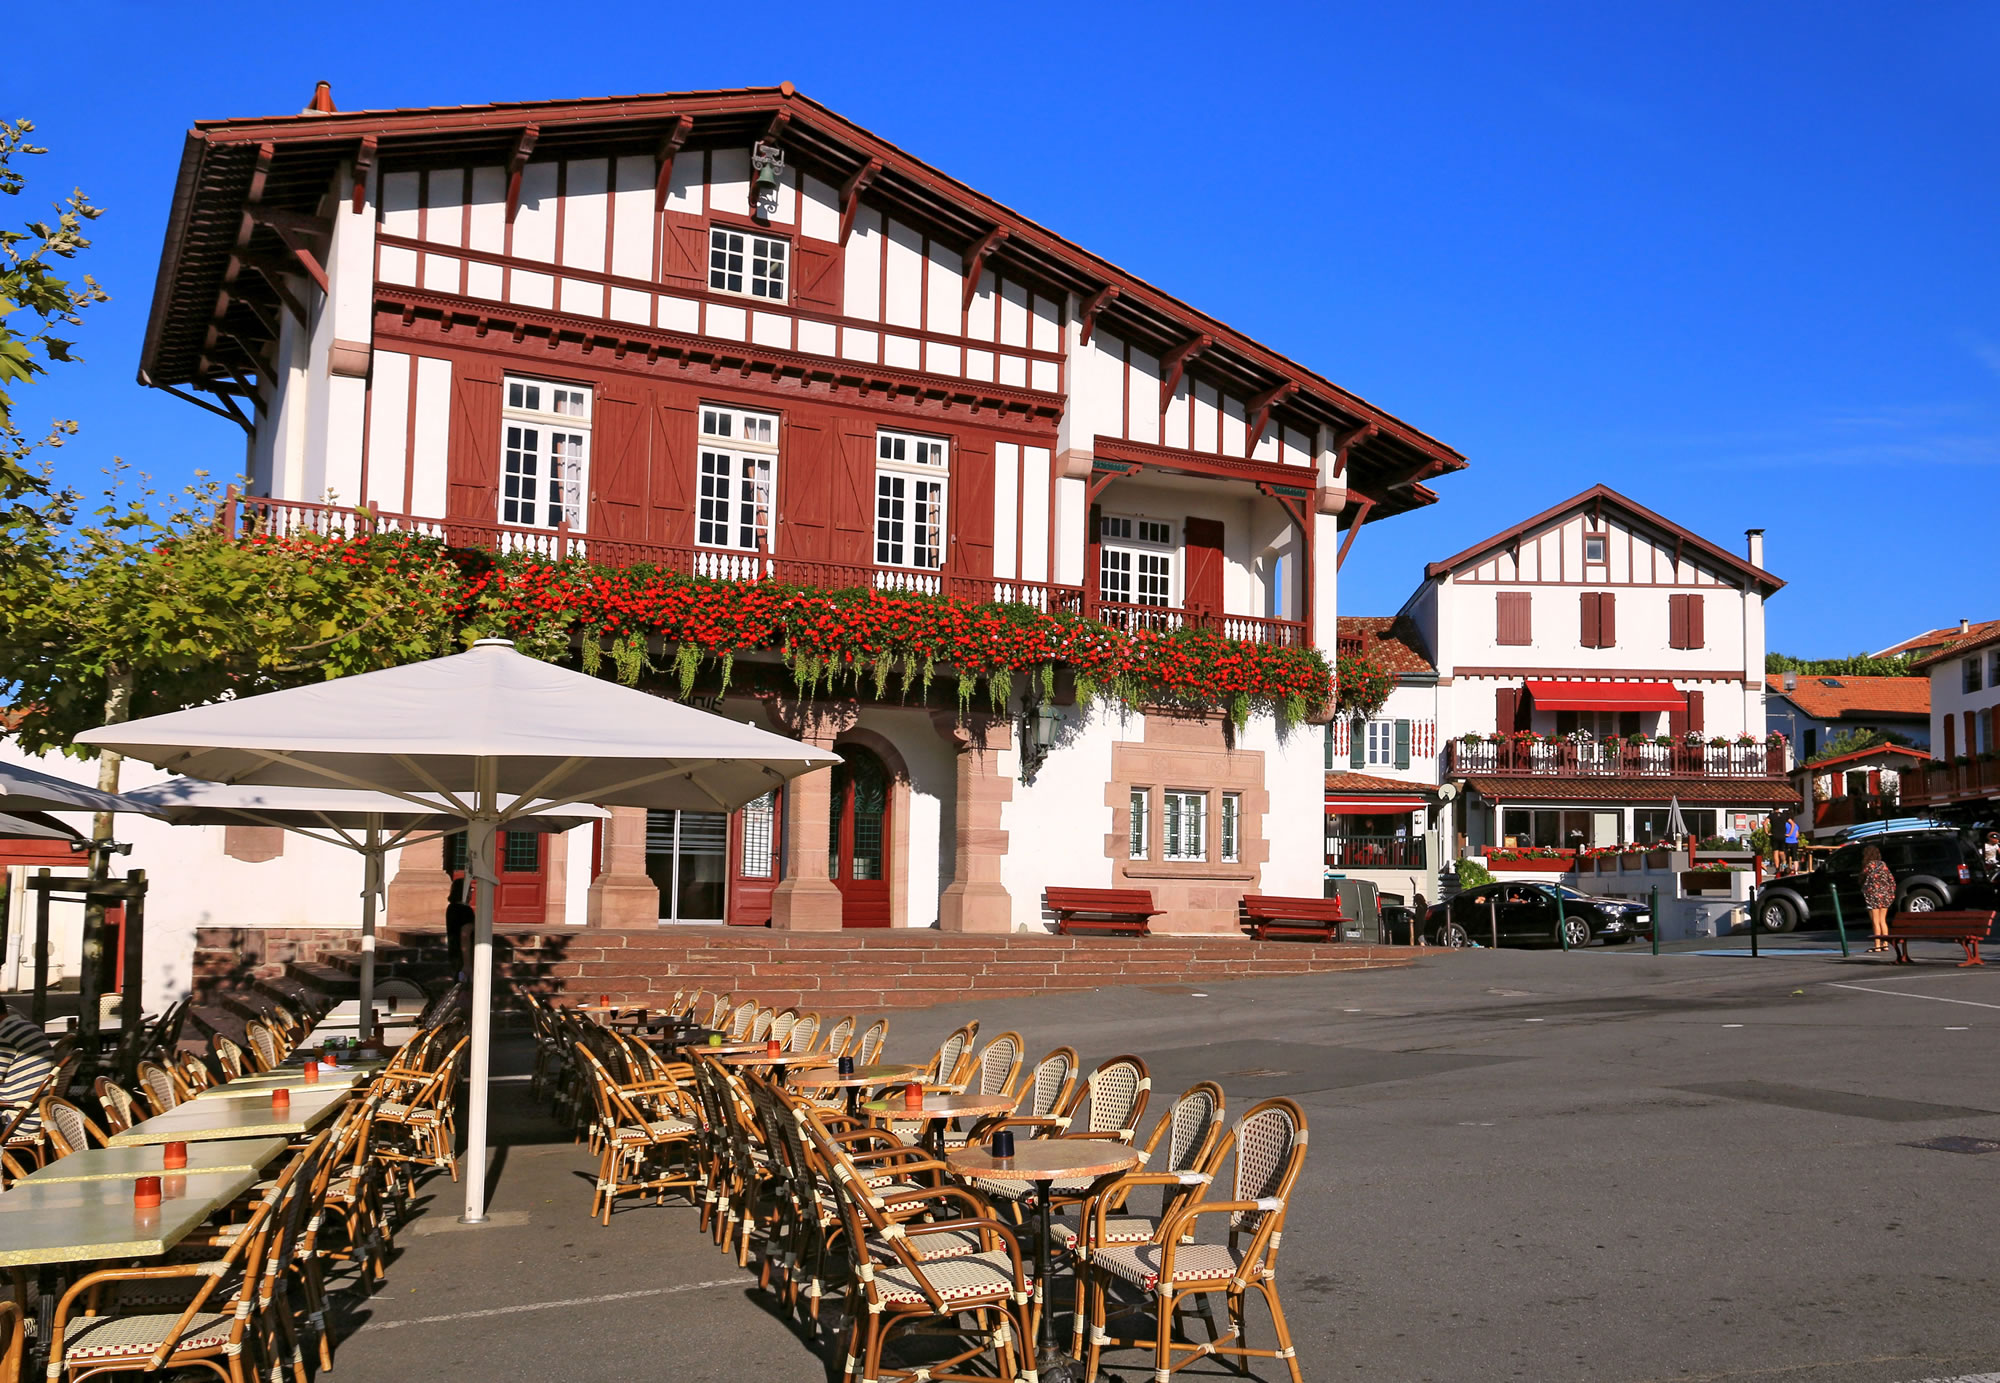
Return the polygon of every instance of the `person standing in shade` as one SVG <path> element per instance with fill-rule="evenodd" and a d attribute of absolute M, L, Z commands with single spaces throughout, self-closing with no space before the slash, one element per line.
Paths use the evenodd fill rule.
<path fill-rule="evenodd" d="M 40 1093 L 55 1065 L 53 1045 L 42 1029 L 0 1001 L 0 1125 L 8 1122 L 17 1111 Z M 40 1132 L 39 1115 L 29 1114 L 14 1131 L 14 1137 L 27 1137 Z"/>
<path fill-rule="evenodd" d="M 1792 869 L 1792 861 L 1799 849 L 1800 837 L 1798 822 L 1796 817 L 1787 817 L 1784 822 L 1782 839 L 1783 845 L 1776 864 L 1780 873 L 1789 873 Z"/>
<path fill-rule="evenodd" d="M 1862 900 L 1868 911 L 1873 938 L 1870 953 L 1884 953 L 1891 949 L 1888 937 L 1888 914 L 1895 901 L 1896 883 L 1892 872 L 1884 861 L 1879 848 L 1871 845 L 1864 848 L 1859 879 Z"/>
<path fill-rule="evenodd" d="M 467 879 L 463 874 L 454 876 L 445 916 L 445 922 L 449 955 L 455 978 L 465 979 L 463 936 L 467 929 L 474 927 L 476 920 L 475 909 L 466 901 Z"/>

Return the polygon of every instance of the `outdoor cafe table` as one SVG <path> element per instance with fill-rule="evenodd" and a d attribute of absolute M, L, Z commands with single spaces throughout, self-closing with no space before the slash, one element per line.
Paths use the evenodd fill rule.
<path fill-rule="evenodd" d="M 922 1067 L 911 1065 L 876 1064 L 858 1067 L 850 1074 L 841 1076 L 835 1068 L 806 1071 L 794 1077 L 791 1084 L 802 1089 L 844 1089 L 847 1093 L 847 1108 L 850 1115 L 859 1117 L 859 1094 L 862 1089 L 902 1082 L 921 1072 Z"/>
<path fill-rule="evenodd" d="M 16 1270 L 57 1263 L 156 1256 L 168 1252 L 221 1206 L 232 1202 L 255 1184 L 259 1175 L 253 1169 L 184 1174 L 162 1173 L 163 1204 L 155 1209 L 135 1209 L 131 1178 L 71 1181 L 24 1180 L 0 1195 L 0 1266 Z"/>
<path fill-rule="evenodd" d="M 314 1082 L 307 1082 L 302 1068 L 285 1069 L 254 1075 L 246 1075 L 198 1092 L 192 1098 L 197 1101 L 224 1098 L 241 1098 L 259 1094 L 267 1097 L 272 1089 L 286 1088 L 295 1094 L 323 1089 L 345 1089 L 368 1078 L 370 1074 L 352 1066 L 327 1067 L 322 1065 Z"/>
<path fill-rule="evenodd" d="M 805 1067 L 833 1066 L 835 1059 L 824 1054 L 794 1053 L 782 1050 L 774 1055 L 766 1049 L 759 1050 L 729 1054 L 718 1058 L 723 1065 L 740 1068 L 763 1066 L 771 1068 L 774 1079 L 781 1084 L 787 1081 L 790 1068 L 794 1066 Z"/>
<path fill-rule="evenodd" d="M 129 1180 L 144 1175 L 175 1175 L 162 1166 L 163 1149 L 157 1146 L 87 1149 L 59 1159 L 24 1178 L 22 1184 L 76 1181 Z M 283 1137 L 240 1139 L 193 1143 L 188 1147 L 185 1174 L 194 1175 L 224 1172 L 258 1172 L 285 1152 L 289 1142 Z"/>
<path fill-rule="evenodd" d="M 109 1146 L 126 1147 L 167 1142 L 283 1136 L 298 1137 L 313 1131 L 332 1117 L 350 1092 L 345 1089 L 335 1089 L 320 1093 L 300 1093 L 290 1101 L 290 1108 L 283 1113 L 273 1110 L 268 1093 L 220 1100 L 189 1101 L 111 1137 Z"/>
<path fill-rule="evenodd" d="M 1038 1313 L 1038 1377 L 1043 1380 L 1074 1377 L 1071 1356 L 1056 1351 L 1050 1317 L 1053 1297 L 1049 1281 L 1051 1259 L 1050 1186 L 1057 1180 L 1086 1181 L 1138 1167 L 1140 1156 L 1122 1144 L 1096 1139 L 1055 1138 L 1019 1140 L 1013 1157 L 997 1160 L 986 1146 L 969 1146 L 948 1152 L 943 1159 L 951 1171 L 963 1177 L 1030 1183 L 1034 1189 L 1040 1221 L 1036 1243 L 1036 1291 L 1041 1304 Z"/>
<path fill-rule="evenodd" d="M 945 1093 L 925 1096 L 919 1109 L 909 1109 L 901 1096 L 893 1093 L 883 1098 L 869 1102 L 863 1107 L 890 1120 L 921 1121 L 925 1126 L 923 1139 L 936 1155 L 943 1157 L 946 1125 L 956 1118 L 974 1118 L 991 1114 L 1012 1112 L 1018 1102 L 1011 1097 Z"/>

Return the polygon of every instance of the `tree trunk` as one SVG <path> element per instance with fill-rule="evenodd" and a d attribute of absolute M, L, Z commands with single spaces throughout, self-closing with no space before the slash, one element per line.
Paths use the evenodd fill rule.
<path fill-rule="evenodd" d="M 84 1055 L 79 1077 L 88 1081 L 98 1065 L 101 999 L 106 955 L 105 936 L 105 899 L 94 891 L 86 893 L 79 983 L 78 1050 Z M 93 817 L 89 882 L 93 887 L 107 880 L 114 826 L 113 813 L 101 812 Z M 129 720 L 134 678 L 129 669 L 113 666 L 108 678 L 104 724 L 111 725 Z M 122 756 L 108 751 L 100 755 L 98 785 L 101 791 L 117 792 Z M 136 1021 L 137 1015 L 128 1013 L 121 1016 L 127 1027 Z"/>

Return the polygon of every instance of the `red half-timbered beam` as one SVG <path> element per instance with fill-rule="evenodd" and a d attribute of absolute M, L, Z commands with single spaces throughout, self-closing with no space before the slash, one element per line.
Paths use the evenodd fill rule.
<path fill-rule="evenodd" d="M 1202 333 L 1168 351 L 1161 360 L 1164 370 L 1161 389 L 1161 408 L 1163 412 L 1168 407 L 1188 367 L 1196 356 L 1214 344 L 1214 338 L 1210 334 Z"/>
<path fill-rule="evenodd" d="M 1341 570 L 1355 539 L 1376 502 L 1373 498 L 1350 491 L 1356 503 L 1354 515 L 1338 549 L 1336 557 L 1336 571 Z"/>
<path fill-rule="evenodd" d="M 292 290 L 286 279 L 292 268 L 288 262 L 245 249 L 235 251 L 235 257 L 242 265 L 259 273 L 271 287 L 302 327 L 310 326 L 310 319 L 305 305 Z"/>
<path fill-rule="evenodd" d="M 1116 285 L 1105 285 L 1090 296 L 1083 306 L 1080 316 L 1081 328 L 1081 344 L 1088 344 L 1092 337 L 1097 316 L 1105 306 L 1120 296 L 1122 290 Z"/>
<path fill-rule="evenodd" d="M 1298 619 L 1310 629 L 1312 620 L 1312 599 L 1315 546 L 1315 525 L 1308 504 L 1309 492 L 1301 487 L 1283 486 L 1260 482 L 1257 489 L 1281 506 L 1291 519 L 1300 538 Z"/>
<path fill-rule="evenodd" d="M 326 219 L 257 204 L 248 211 L 251 217 L 274 232 L 323 293 L 330 292 L 328 277 L 319 258 L 307 242 L 308 238 L 318 238 L 323 245 L 330 243 L 332 225 Z"/>
<path fill-rule="evenodd" d="M 368 180 L 374 168 L 378 152 L 378 137 L 371 134 L 360 141 L 354 161 L 351 206 L 352 213 L 359 214 L 364 210 Z"/>
<path fill-rule="evenodd" d="M 1349 472 L 1352 453 L 1359 446 L 1377 434 L 1377 428 L 1373 423 L 1366 423 L 1350 429 L 1339 435 L 1335 441 L 1335 464 L 1334 479 L 1343 480 Z"/>
<path fill-rule="evenodd" d="M 1287 380 L 1249 400 L 1248 409 L 1254 420 L 1249 432 L 1249 445 L 1253 449 L 1261 438 L 1269 422 L 1272 411 L 1278 404 L 1296 394 L 1300 387 L 1296 382 Z"/>
<path fill-rule="evenodd" d="M 853 173 L 841 189 L 841 202 L 840 241 L 843 246 L 849 238 L 860 203 L 860 195 L 882 171 L 884 165 L 880 159 L 871 158 Z"/>
<path fill-rule="evenodd" d="M 505 215 L 506 221 L 511 225 L 518 210 L 523 172 L 539 137 L 539 125 L 529 124 L 520 130 L 508 166 L 508 182 Z"/>
<path fill-rule="evenodd" d="M 995 248 L 1009 238 L 1010 233 L 1006 228 L 996 227 L 987 232 L 978 242 L 967 251 L 963 263 L 963 276 L 962 310 L 968 310 L 977 292 L 980 277 L 986 260 Z"/>
<path fill-rule="evenodd" d="M 690 116 L 683 114 L 678 117 L 661 140 L 657 152 L 657 163 L 655 195 L 655 213 L 663 212 L 670 190 L 673 162 L 692 132 L 695 120 Z"/>
<path fill-rule="evenodd" d="M 777 144 L 791 121 L 791 114 L 787 111 L 781 110 L 774 114 L 758 142 L 769 144 Z"/>

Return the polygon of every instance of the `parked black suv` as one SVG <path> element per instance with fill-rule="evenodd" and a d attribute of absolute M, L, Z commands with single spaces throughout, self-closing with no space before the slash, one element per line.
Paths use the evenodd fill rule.
<path fill-rule="evenodd" d="M 1837 892 L 1843 920 L 1849 927 L 1869 925 L 1859 883 L 1863 851 L 1870 843 L 1878 847 L 1897 882 L 1897 912 L 1919 913 L 1947 909 L 1994 907 L 1995 888 L 1987 879 L 1979 854 L 1980 831 L 1940 828 L 1872 836 L 1840 847 L 1815 872 L 1772 879 L 1757 893 L 1752 913 L 1764 932 L 1789 932 L 1799 927 L 1834 927 L 1834 897 Z"/>

